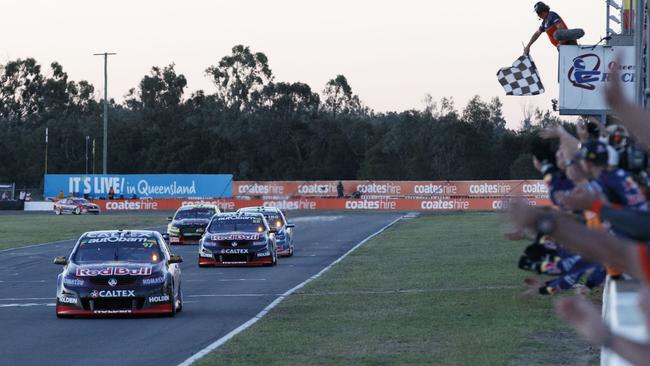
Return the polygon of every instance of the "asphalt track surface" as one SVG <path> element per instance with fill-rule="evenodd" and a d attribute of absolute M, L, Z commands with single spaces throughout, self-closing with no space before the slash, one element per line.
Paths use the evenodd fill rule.
<path fill-rule="evenodd" d="M 297 250 L 292 258 L 280 258 L 277 267 L 260 267 L 198 268 L 197 245 L 173 246 L 171 251 L 184 257 L 182 268 L 182 286 L 184 294 L 184 310 L 173 318 L 65 319 L 57 319 L 54 310 L 57 275 L 62 268 L 51 263 L 56 255 L 68 255 L 74 244 L 72 240 L 34 247 L 0 252 L 0 330 L 0 364 L 13 365 L 176 365 L 250 319 L 280 295 L 320 271 L 362 240 L 398 217 L 397 213 L 337 213 L 301 214 L 288 219 L 296 223 L 294 242 Z"/>

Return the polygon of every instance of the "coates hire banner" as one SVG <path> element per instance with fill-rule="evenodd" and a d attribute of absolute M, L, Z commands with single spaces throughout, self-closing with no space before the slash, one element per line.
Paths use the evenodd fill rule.
<path fill-rule="evenodd" d="M 124 196 L 129 198 L 135 196 L 139 198 L 178 198 L 195 197 L 226 198 L 231 197 L 232 185 L 232 175 L 226 174 L 161 174 L 139 175 L 76 175 L 50 174 L 45 176 L 45 197 L 55 197 L 61 192 L 66 195 L 73 193 L 80 196 L 86 194 L 92 197 L 107 197 L 112 186 L 116 197 Z"/>
<path fill-rule="evenodd" d="M 559 105 L 561 114 L 567 115 L 600 114 L 608 109 L 604 96 L 604 91 L 612 76 L 612 70 L 618 70 L 623 92 L 629 100 L 633 99 L 635 87 L 635 52 L 633 46 L 560 46 L 560 53 L 559 77 L 560 81 L 560 98 Z"/>
<path fill-rule="evenodd" d="M 498 211 L 508 208 L 510 202 L 510 198 L 482 198 L 410 199 L 347 199 L 325 198 L 303 198 L 299 199 L 272 199 L 268 200 L 258 199 L 227 199 L 211 200 L 155 199 L 133 200 L 98 200 L 92 201 L 99 205 L 102 211 L 152 211 L 161 210 L 168 211 L 175 210 L 182 206 L 194 204 L 215 204 L 225 211 L 233 211 L 242 207 L 259 206 L 267 206 L 276 207 L 283 210 L 367 210 L 390 211 Z M 550 201 L 546 198 L 525 198 L 530 206 L 550 206 Z"/>
<path fill-rule="evenodd" d="M 358 192 L 364 197 L 380 196 L 397 197 L 429 197 L 433 196 L 446 197 L 466 197 L 541 196 L 548 196 L 548 190 L 544 181 L 538 180 L 480 181 L 341 181 L 344 195 L 351 196 L 354 192 Z M 337 187 L 338 181 L 235 181 L 233 185 L 233 197 L 276 197 L 280 196 L 293 197 L 337 197 Z"/>

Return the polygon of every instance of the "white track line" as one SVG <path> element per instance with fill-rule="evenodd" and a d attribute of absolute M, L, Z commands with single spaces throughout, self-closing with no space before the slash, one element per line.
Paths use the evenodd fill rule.
<path fill-rule="evenodd" d="M 66 240 L 62 240 L 56 241 L 43 243 L 24 246 L 17 247 L 1 250 L 0 249 L 0 253 L 2 253 L 23 249 L 38 247 L 46 245 L 60 244 L 64 243 L 68 241 L 75 241 L 78 239 L 64 239 Z"/>
<path fill-rule="evenodd" d="M 57 305 L 54 303 L 23 303 L 21 304 L 0 304 L 0 308 L 23 307 L 44 306 L 53 306 Z"/>
<path fill-rule="evenodd" d="M 353 247 L 347 252 L 316 274 L 294 287 L 288 290 L 252 318 L 227 334 L 206 347 L 179 364 L 179 366 L 188 366 L 224 344 L 229 340 L 254 324 L 261 319 L 271 310 L 286 298 L 310 282 L 318 278 L 333 266 L 341 261 L 351 253 L 371 239 L 380 234 L 403 218 L 399 217 L 376 232 L 367 237 Z"/>

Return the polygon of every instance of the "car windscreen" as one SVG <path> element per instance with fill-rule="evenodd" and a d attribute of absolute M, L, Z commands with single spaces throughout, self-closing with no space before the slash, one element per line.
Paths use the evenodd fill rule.
<path fill-rule="evenodd" d="M 77 198 L 75 199 L 73 199 L 69 200 L 69 203 L 81 204 L 85 204 L 89 203 L 89 201 L 85 199 Z"/>
<path fill-rule="evenodd" d="M 260 233 L 266 231 L 266 228 L 263 219 L 260 217 L 242 217 L 232 218 L 229 217 L 225 218 L 217 218 L 213 219 L 208 228 L 209 233 L 241 232 L 255 232 Z"/>
<path fill-rule="evenodd" d="M 103 235 L 101 236 L 86 236 L 82 237 L 77 248 L 73 254 L 72 261 L 80 264 L 113 261 L 120 261 L 144 263 L 157 263 L 161 261 L 162 256 L 160 245 L 155 237 L 151 235 L 136 235 L 132 236 L 114 235 Z"/>
<path fill-rule="evenodd" d="M 187 219 L 209 219 L 215 214 L 215 210 L 208 208 L 194 208 L 188 209 L 178 211 L 175 216 L 174 220 Z"/>

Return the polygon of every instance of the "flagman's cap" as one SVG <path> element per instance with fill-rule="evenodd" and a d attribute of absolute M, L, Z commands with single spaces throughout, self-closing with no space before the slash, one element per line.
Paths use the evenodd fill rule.
<path fill-rule="evenodd" d="M 534 5 L 534 9 L 535 13 L 539 14 L 550 11 L 550 7 L 543 2 L 539 1 Z"/>

